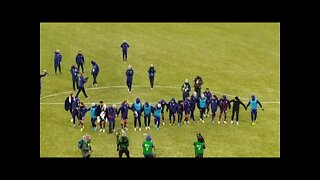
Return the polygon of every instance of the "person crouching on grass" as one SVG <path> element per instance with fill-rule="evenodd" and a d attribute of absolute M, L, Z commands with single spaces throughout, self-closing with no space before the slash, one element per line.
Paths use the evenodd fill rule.
<path fill-rule="evenodd" d="M 195 152 L 195 158 L 203 158 L 204 150 L 206 147 L 205 148 L 205 143 L 204 139 L 200 133 L 198 133 L 197 136 L 197 141 L 196 141 L 193 143 Z"/>
<path fill-rule="evenodd" d="M 127 125 L 128 114 L 128 110 L 131 109 L 127 99 L 125 99 L 122 103 L 120 107 L 117 112 L 117 114 L 118 116 L 121 111 L 121 129 L 124 130 L 128 130 Z"/>

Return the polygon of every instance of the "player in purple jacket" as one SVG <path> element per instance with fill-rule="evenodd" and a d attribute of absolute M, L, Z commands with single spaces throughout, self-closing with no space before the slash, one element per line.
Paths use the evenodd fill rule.
<path fill-rule="evenodd" d="M 179 128 L 182 124 L 182 120 L 184 108 L 184 103 L 183 105 L 184 101 L 183 100 L 179 100 L 177 106 L 178 121 L 178 126 Z M 186 97 L 185 99 L 187 99 Z"/>
<path fill-rule="evenodd" d="M 86 113 L 88 110 L 85 106 L 86 105 L 82 102 L 80 102 L 79 110 L 78 111 L 78 115 L 81 127 L 81 132 L 83 131 L 84 127 L 84 121 Z"/>
<path fill-rule="evenodd" d="M 212 124 L 214 124 L 214 117 L 215 119 L 217 109 L 219 105 L 219 101 L 217 96 L 216 95 L 212 95 L 214 96 L 210 98 L 209 102 L 211 107 L 212 117 Z"/>
<path fill-rule="evenodd" d="M 91 75 L 93 76 L 93 80 L 92 87 L 94 87 L 94 85 L 97 86 L 97 80 L 96 80 L 99 73 L 99 69 L 100 71 L 98 64 L 94 61 L 92 60 L 91 62 L 92 66 Z"/>
<path fill-rule="evenodd" d="M 75 98 L 72 104 L 72 117 L 73 127 L 76 127 L 75 118 L 78 117 L 76 118 L 80 121 L 78 114 L 79 114 L 78 112 L 80 103 L 80 99 L 76 97 Z"/>
<path fill-rule="evenodd" d="M 116 117 L 117 113 L 117 109 L 115 104 L 112 105 L 112 106 L 107 109 L 108 113 L 108 118 L 109 128 L 109 132 L 110 134 L 114 132 L 115 124 Z"/>
<path fill-rule="evenodd" d="M 225 95 L 223 95 L 221 99 L 219 101 L 220 112 L 218 124 L 220 124 L 220 122 L 222 114 L 224 114 L 224 124 L 228 123 L 226 121 L 228 107 L 230 110 L 231 106 L 229 100 L 227 99 Z"/>
<path fill-rule="evenodd" d="M 205 98 L 206 96 L 207 101 L 206 114 L 205 112 L 204 117 L 209 117 L 209 109 L 210 111 L 209 103 L 210 99 L 212 96 L 211 92 L 210 92 L 209 88 L 206 88 L 205 93 L 204 91 Z"/>
<path fill-rule="evenodd" d="M 78 91 L 75 97 L 78 97 L 79 93 L 82 91 L 86 98 L 90 98 L 90 96 L 87 96 L 84 86 L 85 86 L 85 84 L 87 81 L 89 77 L 84 78 L 84 73 L 81 73 L 80 75 L 79 82 L 79 86 Z"/>
<path fill-rule="evenodd" d="M 166 101 L 163 99 L 160 101 L 159 100 L 159 105 L 160 103 L 162 108 L 161 109 L 162 125 L 165 125 L 164 112 L 165 107 L 168 105 Z"/>
<path fill-rule="evenodd" d="M 122 129 L 128 130 L 127 125 L 128 114 L 128 110 L 131 109 L 127 99 L 125 99 L 122 103 L 120 108 L 118 109 L 117 116 L 121 111 L 121 129 L 124 130 Z"/>
<path fill-rule="evenodd" d="M 131 65 L 128 65 L 128 67 L 125 74 L 126 74 L 126 83 L 128 88 L 128 92 L 131 93 L 132 84 L 134 73 L 133 69 Z"/>
<path fill-rule="evenodd" d="M 81 51 L 79 50 L 75 60 L 76 60 L 76 63 L 78 67 L 77 68 L 79 71 L 80 69 L 79 70 L 80 66 L 82 70 L 82 73 L 84 73 L 84 69 L 83 67 L 85 60 L 85 59 Z"/>
<path fill-rule="evenodd" d="M 62 74 L 61 69 L 61 67 L 62 55 L 61 55 L 59 50 L 57 49 L 55 52 L 54 59 L 54 63 L 55 75 L 58 67 L 59 69 L 60 74 Z"/>
<path fill-rule="evenodd" d="M 175 98 L 172 98 L 168 105 L 167 106 L 166 112 L 167 110 L 167 113 L 169 109 L 169 125 L 171 125 L 171 117 L 173 117 L 173 125 L 175 125 L 175 114 L 177 111 L 178 105 L 176 101 L 175 102 Z"/>
<path fill-rule="evenodd" d="M 190 98 L 190 117 L 194 122 L 195 120 L 194 115 L 194 111 L 196 106 L 198 103 L 198 101 L 197 92 L 193 92 L 193 93 Z"/>
<path fill-rule="evenodd" d="M 122 48 L 123 61 L 126 60 L 127 60 L 127 56 L 128 48 L 130 47 L 126 40 L 123 40 L 123 42 L 120 47 Z"/>
<path fill-rule="evenodd" d="M 184 103 L 184 107 L 185 115 L 184 124 L 188 124 L 190 123 L 189 120 L 191 110 L 190 105 L 191 101 L 191 97 L 189 96 L 185 99 Z"/>

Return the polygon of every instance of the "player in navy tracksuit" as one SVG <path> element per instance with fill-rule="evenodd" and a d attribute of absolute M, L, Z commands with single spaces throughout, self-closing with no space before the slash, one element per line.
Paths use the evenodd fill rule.
<path fill-rule="evenodd" d="M 160 119 L 162 108 L 160 103 L 158 103 L 155 108 L 154 106 L 152 110 L 154 116 L 155 126 L 158 131 L 160 130 Z"/>
<path fill-rule="evenodd" d="M 76 117 L 79 121 L 80 120 L 78 114 L 79 114 L 78 112 L 80 103 L 80 99 L 79 99 L 76 97 L 75 96 L 74 102 L 72 104 L 72 113 L 73 127 L 77 126 L 76 125 L 75 123 L 75 119 Z"/>
<path fill-rule="evenodd" d="M 188 124 L 190 123 L 189 120 L 191 110 L 190 105 L 191 101 L 191 97 L 189 95 L 185 100 L 183 105 L 184 105 L 185 116 L 184 123 L 184 124 Z"/>
<path fill-rule="evenodd" d="M 109 128 L 109 132 L 110 134 L 113 133 L 115 126 L 115 121 L 117 113 L 117 109 L 115 104 L 112 105 L 112 106 L 107 109 L 108 113 L 108 118 Z"/>
<path fill-rule="evenodd" d="M 221 116 L 223 113 L 224 115 L 224 124 L 228 123 L 226 121 L 226 119 L 228 107 L 230 110 L 231 106 L 229 100 L 227 99 L 225 95 L 223 95 L 221 99 L 219 101 L 220 112 L 218 124 L 220 124 Z"/>
<path fill-rule="evenodd" d="M 54 59 L 54 63 L 55 75 L 58 67 L 59 69 L 60 74 L 62 74 L 61 69 L 61 67 L 62 55 L 61 55 L 59 50 L 57 49 L 55 52 Z"/>
<path fill-rule="evenodd" d="M 204 117 L 209 117 L 209 109 L 210 111 L 209 105 L 210 97 L 211 99 L 212 95 L 209 89 L 210 88 L 206 88 L 205 93 L 204 91 L 205 98 L 206 96 L 207 101 L 206 114 L 205 112 Z"/>
<path fill-rule="evenodd" d="M 153 64 L 151 64 L 149 70 L 148 69 L 149 78 L 150 82 L 151 90 L 153 90 L 154 80 L 154 79 L 156 73 L 156 69 L 155 69 Z"/>
<path fill-rule="evenodd" d="M 134 129 L 136 132 L 136 124 L 138 120 L 139 126 L 139 131 L 141 131 L 141 117 L 142 109 L 142 105 L 139 98 L 137 98 L 135 102 L 132 104 L 131 108 L 134 113 Z"/>
<path fill-rule="evenodd" d="M 234 115 L 236 114 L 236 124 L 239 125 L 238 118 L 239 118 L 239 114 L 240 104 L 245 108 L 246 111 L 247 109 L 247 108 L 243 102 L 236 96 L 234 99 L 230 100 L 230 103 L 233 103 L 232 109 L 231 124 L 233 124 Z"/>
<path fill-rule="evenodd" d="M 209 103 L 211 107 L 212 117 L 212 124 L 214 124 L 214 117 L 215 119 L 217 109 L 219 105 L 219 101 L 217 96 L 216 95 L 212 95 L 214 96 L 210 98 Z"/>
<path fill-rule="evenodd" d="M 84 68 L 83 67 L 85 60 L 85 59 L 81 51 L 78 51 L 78 53 L 75 59 L 76 63 L 78 67 L 77 67 L 79 71 L 80 69 L 79 70 L 80 66 L 82 70 L 82 73 L 84 73 Z"/>
<path fill-rule="evenodd" d="M 253 95 L 252 95 L 250 100 L 249 101 L 247 105 L 247 108 L 250 104 L 251 111 L 251 115 L 252 125 L 255 125 L 255 123 L 257 116 L 257 107 L 258 103 L 259 105 L 263 111 L 264 109 L 261 104 L 259 100 Z"/>
<path fill-rule="evenodd" d="M 172 98 L 168 105 L 167 106 L 166 112 L 167 110 L 167 113 L 169 109 L 169 125 L 171 125 L 171 117 L 173 117 L 173 125 L 175 125 L 175 114 L 177 111 L 178 105 L 176 101 L 175 102 L 175 98 Z"/>
<path fill-rule="evenodd" d="M 94 61 L 93 60 L 91 61 L 92 67 L 91 74 L 93 77 L 93 79 L 92 88 L 94 85 L 97 86 L 97 82 L 96 79 L 99 73 L 99 69 L 100 71 L 98 64 Z"/>
<path fill-rule="evenodd" d="M 40 94 L 41 96 L 41 91 L 42 81 L 43 76 L 44 77 L 48 74 L 46 70 L 44 70 L 44 74 L 40 74 Z"/>
<path fill-rule="evenodd" d="M 131 65 L 129 65 L 127 70 L 126 71 L 126 81 L 128 89 L 128 92 L 131 93 L 132 84 L 134 73 L 133 69 Z"/>
<path fill-rule="evenodd" d="M 71 116 L 72 117 L 72 105 L 74 101 L 73 93 L 71 93 L 65 100 L 65 102 L 64 107 L 66 111 L 70 111 Z M 71 122 L 73 122 L 73 118 L 72 118 L 71 118 Z"/>
<path fill-rule="evenodd" d="M 201 97 L 199 98 L 198 105 L 200 112 L 200 120 L 203 124 L 204 122 L 203 115 L 204 115 L 206 107 L 207 107 L 207 100 L 205 96 L 203 95 L 205 94 L 201 94 Z"/>
<path fill-rule="evenodd" d="M 196 107 L 197 103 L 198 105 L 198 99 L 196 91 L 195 93 L 194 91 L 190 99 L 190 110 L 191 110 L 190 114 L 190 118 L 194 121 L 195 121 L 194 115 L 194 111 Z"/>
<path fill-rule="evenodd" d="M 88 110 L 85 106 L 83 102 L 80 102 L 79 108 L 78 111 L 78 117 L 80 122 L 81 128 L 81 132 L 83 131 L 84 127 L 84 121 L 86 113 Z"/>
<path fill-rule="evenodd" d="M 119 108 L 117 113 L 118 115 L 121 111 L 121 129 L 123 129 L 128 130 L 127 125 L 128 114 L 128 110 L 131 109 L 130 104 L 129 106 L 128 101 L 126 98 L 122 103 L 120 108 Z"/>
<path fill-rule="evenodd" d="M 191 85 L 189 83 L 188 79 L 185 79 L 185 81 L 182 86 L 181 89 L 183 94 L 182 95 L 184 101 L 185 99 L 185 97 L 186 99 L 188 95 L 189 97 L 189 93 L 191 89 Z"/>
<path fill-rule="evenodd" d="M 159 104 L 160 104 L 162 108 L 161 109 L 162 124 L 163 125 L 165 125 L 164 112 L 165 107 L 168 105 L 166 101 L 163 99 L 160 101 L 159 100 Z"/>
<path fill-rule="evenodd" d="M 179 127 L 183 124 L 181 122 L 182 120 L 184 108 L 184 103 L 183 105 L 184 101 L 183 100 L 179 100 L 177 106 L 178 121 L 178 125 Z"/>
<path fill-rule="evenodd" d="M 79 85 L 79 78 L 78 76 L 79 72 L 77 68 L 76 69 L 75 65 L 72 65 L 70 71 L 72 78 L 73 89 L 75 92 L 77 88 L 78 91 Z"/>
<path fill-rule="evenodd" d="M 149 102 L 145 102 L 144 106 L 143 104 L 142 110 L 144 113 L 144 119 L 145 129 L 147 130 L 149 129 L 150 131 L 150 124 L 151 112 L 153 108 L 151 104 Z"/>
<path fill-rule="evenodd" d="M 126 60 L 127 60 L 128 47 L 129 48 L 130 47 L 128 43 L 127 44 L 126 40 L 124 40 L 120 47 L 122 48 L 123 61 Z"/>
<path fill-rule="evenodd" d="M 79 87 L 78 91 L 76 95 L 77 98 L 79 94 L 81 91 L 82 91 L 86 98 L 90 98 L 90 96 L 87 96 L 86 91 L 85 93 L 85 88 L 84 88 L 86 81 L 87 83 L 88 77 L 84 78 L 84 74 L 82 73 L 80 74 L 79 83 Z"/>

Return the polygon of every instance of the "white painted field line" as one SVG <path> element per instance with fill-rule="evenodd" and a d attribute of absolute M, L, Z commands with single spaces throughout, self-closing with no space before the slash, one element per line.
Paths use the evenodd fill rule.
<path fill-rule="evenodd" d="M 101 87 L 97 87 L 91 88 L 86 89 L 86 91 L 91 90 L 105 89 L 112 88 L 127 88 L 127 86 L 105 86 Z M 72 91 L 66 91 L 64 92 L 58 93 L 49 95 L 42 97 L 39 98 L 42 99 L 50 97 L 57 96 L 63 94 L 75 93 Z M 172 86 L 154 86 L 154 88 L 162 88 L 175 89 L 179 89 L 180 91 L 180 87 Z M 233 97 L 235 97 L 235 95 L 228 94 L 214 91 L 215 94 L 225 95 Z M 150 88 L 150 86 L 144 85 L 136 85 L 133 87 L 142 88 Z M 280 104 L 280 102 L 263 102 L 261 103 L 270 104 Z M 241 99 L 248 101 L 249 99 L 237 96 Z M 119 103 L 109 103 L 112 104 L 121 104 Z M 46 104 L 44 103 L 39 103 L 42 104 Z M 56 103 L 52 103 L 50 104 L 54 104 Z"/>

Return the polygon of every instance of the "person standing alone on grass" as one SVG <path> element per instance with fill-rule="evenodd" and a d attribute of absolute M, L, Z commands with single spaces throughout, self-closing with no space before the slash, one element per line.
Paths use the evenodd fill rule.
<path fill-rule="evenodd" d="M 197 136 L 197 141 L 193 143 L 195 152 L 195 158 L 203 158 L 204 151 L 205 147 L 205 143 L 204 139 L 200 133 L 198 133 Z"/>
<path fill-rule="evenodd" d="M 126 81 L 128 89 L 128 92 L 131 93 L 132 84 L 134 72 L 132 67 L 130 64 L 127 69 L 125 75 L 126 73 Z"/>
<path fill-rule="evenodd" d="M 264 109 L 261 104 L 259 100 L 254 96 L 256 95 L 252 95 L 250 100 L 249 101 L 247 105 L 247 108 L 250 104 L 251 112 L 251 119 L 252 123 L 250 124 L 255 125 L 256 120 L 257 116 L 257 104 L 259 104 L 259 105 L 263 111 Z"/>
<path fill-rule="evenodd" d="M 61 55 L 59 50 L 58 49 L 55 51 L 54 62 L 55 75 L 58 67 L 59 69 L 60 74 L 62 74 L 61 69 L 61 67 L 62 55 Z"/>
<path fill-rule="evenodd" d="M 97 86 L 97 82 L 96 79 L 99 73 L 99 68 L 98 64 L 94 61 L 93 60 L 91 61 L 92 67 L 91 75 L 93 76 L 93 80 L 92 87 L 94 87 L 94 85 Z"/>
<path fill-rule="evenodd" d="M 72 65 L 70 71 L 70 72 L 72 76 L 73 85 L 73 89 L 75 92 L 77 88 L 78 91 L 79 85 L 79 78 L 78 76 L 79 72 L 77 68 L 76 69 L 75 65 Z"/>
<path fill-rule="evenodd" d="M 150 82 L 151 90 L 153 90 L 154 80 L 156 72 L 156 71 L 153 64 L 151 64 L 149 70 L 148 69 L 149 78 Z"/>
<path fill-rule="evenodd" d="M 247 109 L 247 108 L 243 102 L 236 96 L 234 99 L 230 100 L 230 103 L 233 103 L 232 109 L 231 124 L 233 124 L 234 114 L 236 114 L 236 124 L 239 125 L 238 118 L 239 118 L 239 114 L 240 104 L 245 108 L 246 111 Z"/>
<path fill-rule="evenodd" d="M 42 82 L 42 78 L 48 74 L 46 70 L 42 70 L 44 71 L 44 74 L 40 74 L 40 96 L 41 94 L 41 90 Z"/>
<path fill-rule="evenodd" d="M 84 73 L 82 73 L 80 74 L 79 83 L 79 87 L 78 91 L 76 95 L 77 98 L 79 94 L 81 91 L 82 91 L 86 98 L 90 98 L 90 96 L 87 96 L 86 92 L 85 91 L 85 87 L 84 89 L 85 84 L 87 81 L 89 77 L 84 78 Z"/>
<path fill-rule="evenodd" d="M 123 42 L 120 47 L 122 48 L 123 61 L 126 60 L 127 60 L 127 56 L 129 45 L 126 40 L 123 40 Z"/>
<path fill-rule="evenodd" d="M 85 59 L 81 51 L 79 50 L 75 60 L 76 60 L 76 63 L 78 67 L 78 70 L 81 70 L 79 69 L 81 66 L 82 72 L 83 74 L 84 72 L 84 68 L 83 67 L 85 60 Z"/>

